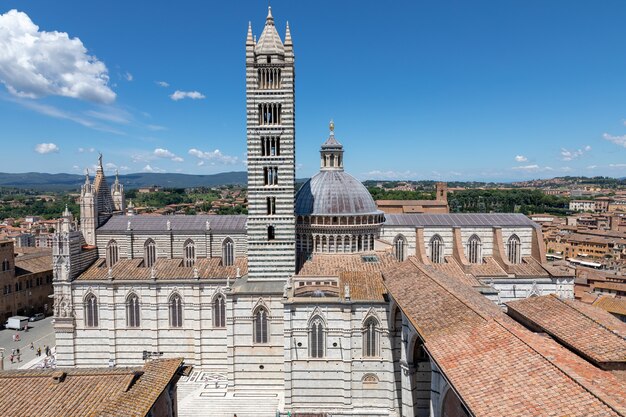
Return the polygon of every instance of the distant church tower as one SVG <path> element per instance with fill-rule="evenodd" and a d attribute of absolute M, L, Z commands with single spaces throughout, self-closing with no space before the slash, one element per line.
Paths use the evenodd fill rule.
<path fill-rule="evenodd" d="M 100 155 L 99 162 L 93 184 L 91 182 L 87 171 L 85 182 L 81 188 L 80 207 L 80 228 L 88 245 L 96 245 L 96 229 L 106 222 L 111 216 L 115 210 L 115 205 L 111 194 L 111 190 L 107 184 L 102 165 L 102 155 Z"/>
<path fill-rule="evenodd" d="M 289 28 L 287 23 L 284 45 L 277 32 L 270 6 L 264 29 L 258 41 L 253 37 L 251 24 L 249 24 L 246 42 L 246 92 L 247 126 L 248 196 L 249 201 L 247 226 L 248 232 L 248 267 L 250 280 L 284 280 L 295 273 L 295 223 L 294 208 L 295 186 L 295 108 L 294 97 L 295 83 L 293 46 Z"/>

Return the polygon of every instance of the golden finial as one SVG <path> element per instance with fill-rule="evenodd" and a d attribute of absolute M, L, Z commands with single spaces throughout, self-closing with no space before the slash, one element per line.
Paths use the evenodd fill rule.
<path fill-rule="evenodd" d="M 334 123 L 332 119 L 331 120 L 329 124 L 329 127 L 331 132 L 334 132 Z"/>

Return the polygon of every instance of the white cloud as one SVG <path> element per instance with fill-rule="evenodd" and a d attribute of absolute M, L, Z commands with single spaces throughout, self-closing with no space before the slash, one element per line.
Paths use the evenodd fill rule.
<path fill-rule="evenodd" d="M 91 147 L 89 148 L 85 148 L 79 147 L 78 150 L 79 153 L 84 153 L 88 152 L 91 153 L 95 152 L 95 148 Z"/>
<path fill-rule="evenodd" d="M 153 153 L 155 157 L 161 158 L 165 158 L 170 159 L 175 162 L 184 162 L 183 158 L 178 156 L 172 152 L 166 149 L 160 148 L 156 148 Z"/>
<path fill-rule="evenodd" d="M 561 154 L 561 159 L 565 161 L 570 161 L 578 158 L 584 155 L 584 153 L 588 152 L 591 150 L 591 146 L 588 145 L 583 148 L 572 151 L 562 148 L 561 149 L 560 156 Z"/>
<path fill-rule="evenodd" d="M 124 75 L 124 77 L 128 82 L 133 81 L 133 77 L 134 78 L 132 74 L 131 73 L 127 71 Z"/>
<path fill-rule="evenodd" d="M 145 172 L 158 173 L 162 173 L 166 171 L 162 169 L 157 167 L 153 167 L 149 164 L 147 164 L 142 170 Z"/>
<path fill-rule="evenodd" d="M 626 164 L 622 163 L 618 163 L 620 164 L 609 164 L 609 167 L 614 168 L 622 168 L 626 167 Z"/>
<path fill-rule="evenodd" d="M 52 143 L 41 143 L 36 145 L 34 151 L 40 154 L 58 153 L 60 150 L 58 146 L 56 144 Z"/>
<path fill-rule="evenodd" d="M 365 178 L 370 179 L 384 179 L 395 180 L 415 178 L 417 175 L 416 173 L 409 170 L 405 171 L 397 171 L 391 170 L 385 171 L 377 170 L 373 170 L 363 174 Z"/>
<path fill-rule="evenodd" d="M 157 125 L 147 124 L 149 125 L 146 125 L 147 128 L 152 131 L 159 131 L 166 130 L 167 128 L 163 126 Z"/>
<path fill-rule="evenodd" d="M 217 149 L 213 151 L 206 152 L 193 148 L 188 151 L 189 155 L 194 156 L 202 160 L 205 160 L 211 162 L 211 165 L 220 164 L 235 164 L 239 162 L 238 158 L 234 156 L 224 155 L 221 151 Z"/>
<path fill-rule="evenodd" d="M 542 167 L 536 164 L 533 164 L 529 165 L 521 166 L 517 166 L 510 168 L 513 170 L 528 172 L 554 171 L 552 170 L 554 170 L 551 166 L 546 166 Z"/>
<path fill-rule="evenodd" d="M 12 95 L 30 98 L 36 98 L 51 95 L 56 95 L 103 103 L 112 103 L 117 96 L 108 86 L 109 79 L 107 67 L 94 56 L 88 55 L 87 50 L 79 38 L 70 38 L 66 32 L 52 32 L 40 31 L 27 14 L 16 10 L 11 10 L 0 16 L 0 58 L 0 80 Z"/>
<path fill-rule="evenodd" d="M 156 81 L 156 84 L 162 87 L 169 87 L 170 85 L 170 84 L 164 81 Z"/>
<path fill-rule="evenodd" d="M 516 155 L 514 159 L 515 159 L 516 162 L 527 162 L 528 160 L 526 156 L 520 155 Z"/>
<path fill-rule="evenodd" d="M 102 106 L 103 108 L 97 111 L 95 110 L 88 110 L 83 113 L 89 116 L 98 119 L 119 124 L 129 124 L 132 119 L 132 115 L 124 110 L 117 109 L 111 106 L 107 107 Z"/>
<path fill-rule="evenodd" d="M 197 91 L 184 91 L 176 90 L 170 97 L 172 100 L 177 101 L 187 98 L 193 99 L 195 100 L 200 99 L 204 99 L 205 97 L 203 94 Z"/>
<path fill-rule="evenodd" d="M 623 147 L 626 147 L 626 135 L 620 136 L 614 136 L 604 132 L 603 137 L 604 139 Z"/>
<path fill-rule="evenodd" d="M 597 168 L 597 165 L 590 165 L 586 167 L 587 169 L 592 170 Z"/>

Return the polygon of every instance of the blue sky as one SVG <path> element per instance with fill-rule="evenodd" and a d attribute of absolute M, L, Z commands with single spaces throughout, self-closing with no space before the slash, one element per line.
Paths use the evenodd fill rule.
<path fill-rule="evenodd" d="M 335 120 L 337 137 L 344 145 L 346 170 L 360 179 L 508 180 L 571 175 L 626 176 L 626 24 L 626 1 L 555 1 L 326 1 L 304 2 L 272 0 L 272 9 L 280 35 L 284 37 L 285 21 L 289 20 L 296 56 L 297 175 L 302 178 L 317 173 L 319 145 L 327 138 L 329 118 Z M 3 1 L 0 5 L 0 116 L 3 150 L 0 172 L 79 172 L 94 165 L 101 150 L 110 173 L 116 166 L 123 173 L 144 171 L 204 174 L 245 169 L 245 113 L 244 46 L 248 20 L 259 37 L 267 14 L 267 2 L 149 1 Z"/>

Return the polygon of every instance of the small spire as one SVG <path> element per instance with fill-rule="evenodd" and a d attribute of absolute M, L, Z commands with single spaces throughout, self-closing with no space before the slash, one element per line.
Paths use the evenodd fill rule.
<path fill-rule="evenodd" d="M 119 173 L 117 168 L 115 171 L 115 184 L 119 184 L 119 177 L 118 179 Z"/>
<path fill-rule="evenodd" d="M 88 185 L 89 185 L 90 181 L 89 180 L 89 170 L 87 167 L 85 170 L 85 184 Z"/>
<path fill-rule="evenodd" d="M 102 159 L 103 156 L 101 152 L 99 152 L 98 163 L 98 170 L 101 171 L 103 170 Z"/>
<path fill-rule="evenodd" d="M 292 43 L 292 41 L 290 31 L 289 23 L 287 20 L 286 26 L 285 41 L 285 45 L 291 45 Z"/>
<path fill-rule="evenodd" d="M 334 121 L 331 119 L 329 124 L 330 134 L 333 135 L 334 135 Z"/>
<path fill-rule="evenodd" d="M 271 10 L 271 6 L 268 6 L 268 14 L 266 20 L 266 24 L 270 24 L 270 22 L 273 26 L 274 22 L 274 21 Z"/>
<path fill-rule="evenodd" d="M 249 22 L 247 36 L 246 41 L 246 45 L 251 45 L 254 43 L 252 30 L 252 26 L 250 20 Z"/>

